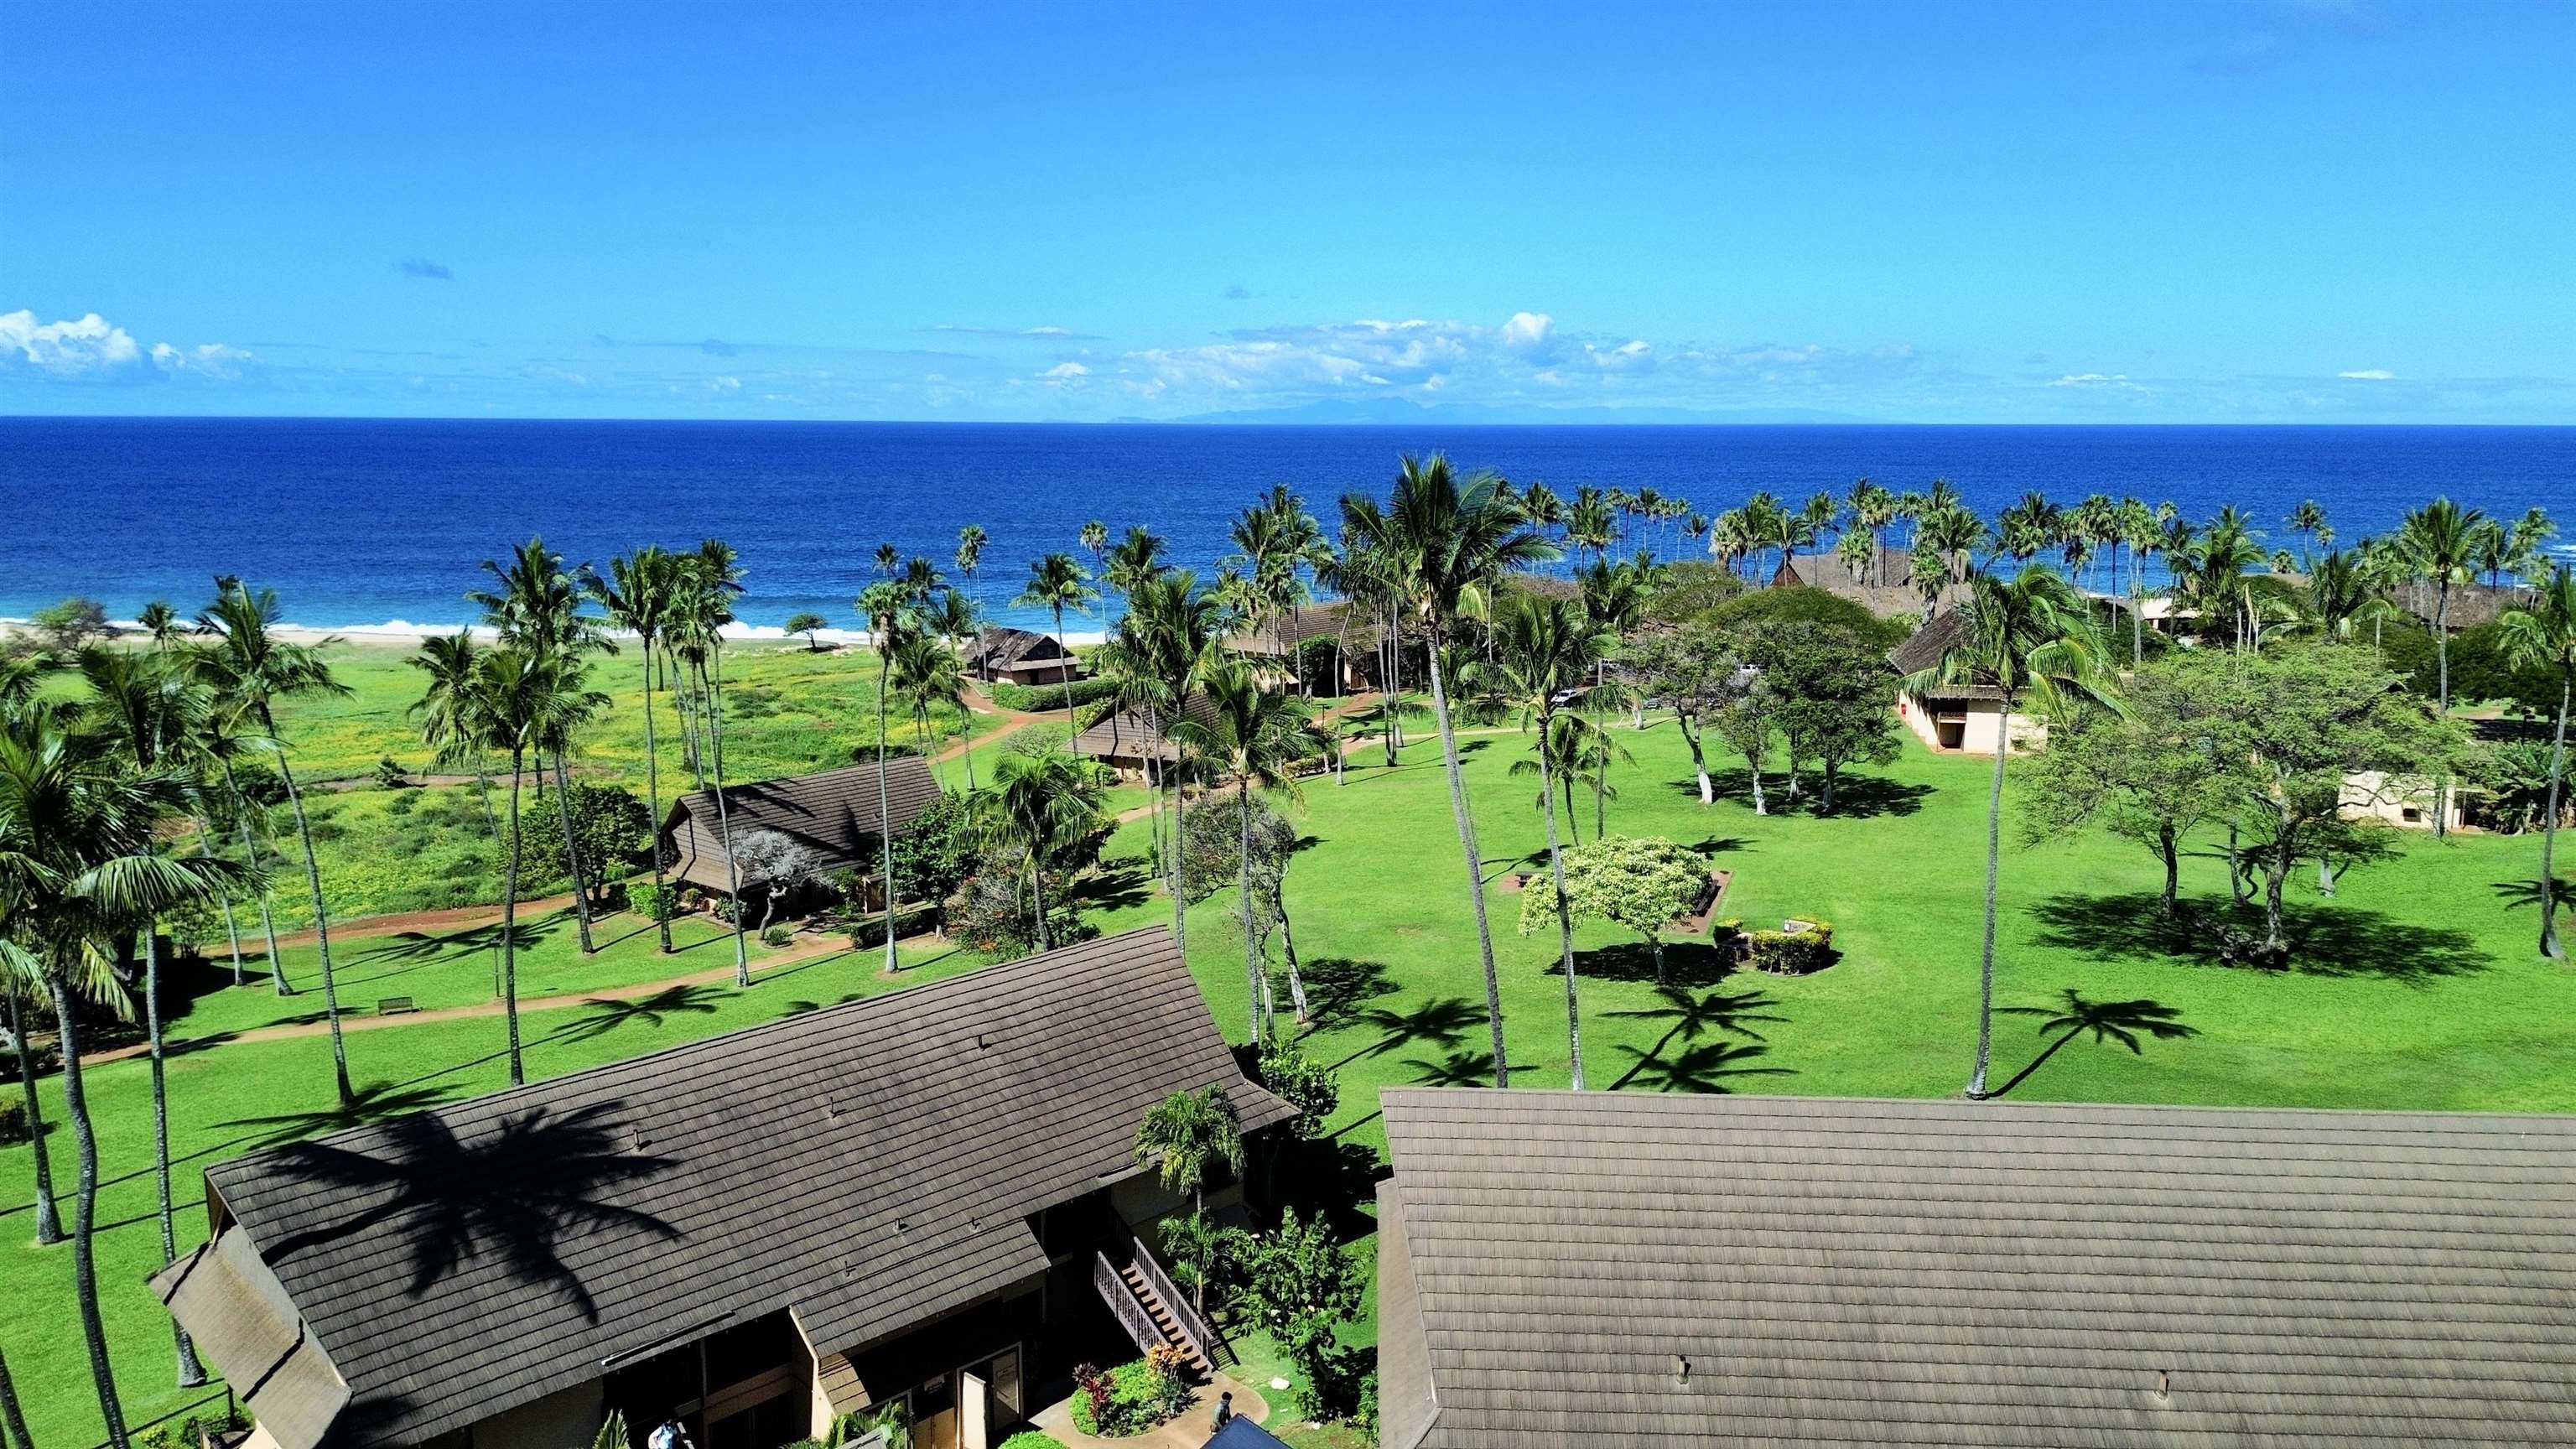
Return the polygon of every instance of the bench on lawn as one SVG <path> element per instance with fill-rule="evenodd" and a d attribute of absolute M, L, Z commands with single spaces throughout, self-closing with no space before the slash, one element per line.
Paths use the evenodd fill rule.
<path fill-rule="evenodd" d="M 415 1013 L 418 1009 L 413 998 L 406 996 L 396 996 L 380 999 L 376 1012 L 380 1016 L 390 1016 Z"/>

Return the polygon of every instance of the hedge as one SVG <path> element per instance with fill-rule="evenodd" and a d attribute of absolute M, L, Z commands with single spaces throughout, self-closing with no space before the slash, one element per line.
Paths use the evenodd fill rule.
<path fill-rule="evenodd" d="M 1806 930 L 1791 932 L 1772 930 L 1743 931 L 1739 920 L 1726 920 L 1715 924 L 1718 942 L 1737 941 L 1745 961 L 1756 969 L 1779 975 L 1804 975 L 1832 963 L 1831 941 L 1833 929 L 1830 923 L 1812 922 Z"/>
<path fill-rule="evenodd" d="M 997 681 L 989 686 L 994 702 L 1005 709 L 1026 713 L 1061 712 L 1065 707 L 1066 686 L 1060 684 L 1028 685 Z M 1076 708 L 1108 699 L 1115 692 L 1116 682 L 1103 677 L 1094 677 L 1075 681 L 1070 688 Z"/>

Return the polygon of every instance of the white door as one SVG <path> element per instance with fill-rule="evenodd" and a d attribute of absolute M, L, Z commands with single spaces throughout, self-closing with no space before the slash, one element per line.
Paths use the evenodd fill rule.
<path fill-rule="evenodd" d="M 957 1449 L 990 1449 L 988 1429 L 990 1397 L 985 1379 L 971 1371 L 961 1371 L 958 1410 L 959 1435 Z"/>

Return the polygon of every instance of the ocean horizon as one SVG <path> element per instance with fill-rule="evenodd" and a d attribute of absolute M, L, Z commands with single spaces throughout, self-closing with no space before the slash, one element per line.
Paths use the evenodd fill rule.
<path fill-rule="evenodd" d="M 2323 502 L 2341 539 L 2383 530 L 2436 494 L 2507 517 L 2576 504 L 2576 427 L 2375 425 L 1573 424 L 1376 425 L 879 423 L 19 417 L 0 418 L 0 508 L 31 543 L 0 577 L 0 617 L 21 617 L 70 595 L 97 599 L 119 620 L 156 598 L 193 613 L 222 572 L 279 592 L 286 619 L 309 628 L 396 634 L 444 632 L 476 619 L 463 595 L 483 582 L 480 563 L 539 533 L 571 561 L 599 563 L 647 542 L 686 548 L 711 535 L 733 543 L 746 571 L 741 634 L 772 637 L 794 613 L 823 613 L 843 639 L 857 634 L 851 600 L 874 579 L 877 544 L 928 556 L 950 574 L 958 527 L 977 522 L 991 536 L 976 578 L 957 580 L 996 621 L 1045 626 L 1046 613 L 1010 604 L 1034 557 L 1072 551 L 1086 519 L 1166 534 L 1174 564 L 1212 571 L 1234 515 L 1275 483 L 1294 487 L 1329 529 L 1344 491 L 1387 492 L 1401 454 L 1446 451 L 1460 467 L 1496 469 L 1520 484 L 1655 488 L 1713 514 L 1764 488 L 1792 501 L 1866 477 L 1899 492 L 1945 478 L 1984 516 L 2033 488 L 2068 503 L 2094 492 L 2172 502 L 2196 520 L 2229 503 L 2248 511 L 2276 546 L 2299 546 L 2283 519 L 2302 498 Z M 1698 556 L 1676 526 L 1640 525 L 1640 541 L 1663 557 Z M 1067 616 L 1068 633 L 1096 632 L 1102 620 Z"/>

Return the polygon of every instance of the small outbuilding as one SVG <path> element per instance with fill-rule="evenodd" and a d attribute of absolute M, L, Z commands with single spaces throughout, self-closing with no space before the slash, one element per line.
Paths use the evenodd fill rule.
<path fill-rule="evenodd" d="M 990 683 L 1011 683 L 1028 685 L 1057 684 L 1082 678 L 1085 672 L 1077 657 L 1051 635 L 1014 627 L 986 626 L 963 662 L 975 678 Z"/>

